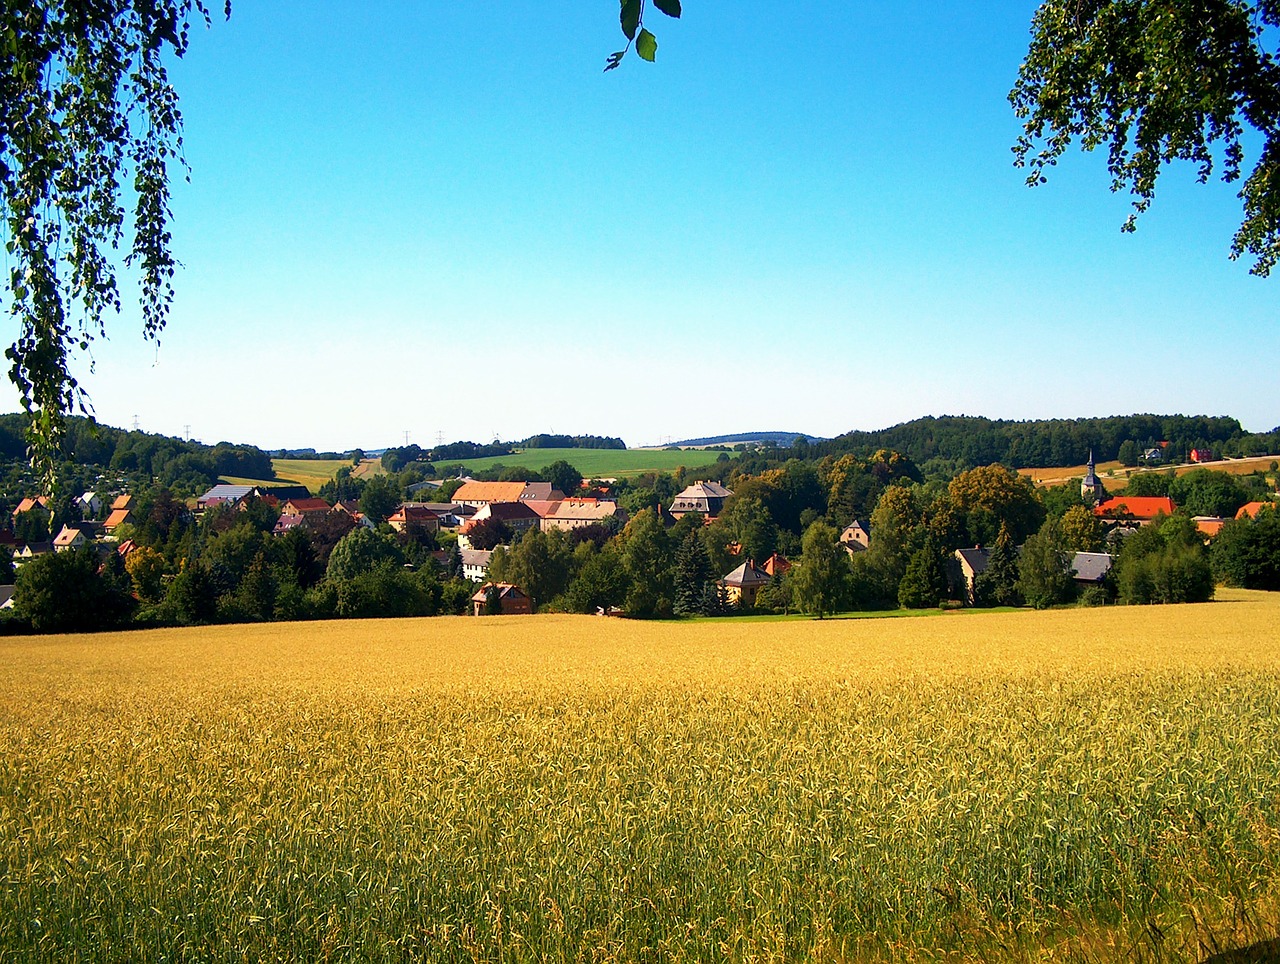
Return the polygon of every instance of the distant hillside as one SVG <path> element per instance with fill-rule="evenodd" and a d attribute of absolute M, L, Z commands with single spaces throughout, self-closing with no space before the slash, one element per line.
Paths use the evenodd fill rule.
<path fill-rule="evenodd" d="M 812 441 L 826 441 L 822 437 L 796 432 L 774 431 L 761 431 L 682 440 L 673 444 L 685 447 L 740 443 L 745 442 L 771 442 L 781 446 L 789 446 L 798 438 L 802 437 Z"/>

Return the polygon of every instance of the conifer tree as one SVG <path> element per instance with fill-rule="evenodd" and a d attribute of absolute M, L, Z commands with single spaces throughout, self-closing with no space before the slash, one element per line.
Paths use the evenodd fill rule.
<path fill-rule="evenodd" d="M 687 615 L 706 611 L 707 590 L 711 583 L 711 572 L 710 561 L 701 537 L 696 531 L 689 530 L 676 553 L 676 583 L 673 609 L 676 615 Z"/>

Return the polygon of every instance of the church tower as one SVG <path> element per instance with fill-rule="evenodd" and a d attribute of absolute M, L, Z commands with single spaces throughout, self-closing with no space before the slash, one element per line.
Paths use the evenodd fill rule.
<path fill-rule="evenodd" d="M 1103 486 L 1095 471 L 1095 465 L 1093 453 L 1091 449 L 1086 468 L 1086 473 L 1081 483 L 1081 495 L 1086 503 L 1096 503 L 1102 500 L 1105 495 Z"/>

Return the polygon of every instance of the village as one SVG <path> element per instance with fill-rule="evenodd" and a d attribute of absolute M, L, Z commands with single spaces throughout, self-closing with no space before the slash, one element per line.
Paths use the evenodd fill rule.
<path fill-rule="evenodd" d="M 217 483 L 195 498 L 172 505 L 175 519 L 197 527 L 212 512 L 234 522 L 234 513 L 255 515 L 266 539 L 297 537 L 336 544 L 352 531 L 380 532 L 422 549 L 401 564 L 409 571 L 422 566 L 469 582 L 466 611 L 474 615 L 531 614 L 551 601 L 535 597 L 532 586 L 489 577 L 495 554 L 508 555 L 530 532 L 593 539 L 597 545 L 624 532 L 631 515 L 610 492 L 617 479 L 585 479 L 569 494 L 547 481 L 486 481 L 464 476 L 454 479 L 422 479 L 405 487 L 412 499 L 401 501 L 379 521 L 370 518 L 356 498 L 321 499 L 304 486 Z M 24 498 L 12 511 L 12 527 L 0 532 L 0 544 L 12 551 L 14 571 L 47 554 L 89 549 L 104 561 L 114 558 L 132 573 L 131 556 L 143 549 L 138 538 L 139 506 L 135 494 L 106 495 L 88 490 L 74 500 L 84 519 L 65 522 L 47 539 L 51 500 L 45 496 Z M 1080 507 L 1071 511 L 1090 516 L 1094 540 L 1063 557 L 1076 595 L 1101 590 L 1114 580 L 1113 566 L 1124 541 L 1140 529 L 1174 517 L 1180 509 L 1171 496 L 1108 495 L 1091 456 L 1079 485 Z M 696 562 L 699 583 L 678 613 L 733 614 L 790 607 L 790 596 L 776 592 L 794 565 L 775 545 L 759 559 L 738 539 L 728 538 L 717 556 L 732 563 L 724 572 L 707 571 L 710 560 Z M 679 525 L 683 534 L 710 535 L 735 492 L 716 480 L 698 479 L 647 512 L 668 531 Z M 943 559 L 935 597 L 968 606 L 992 602 L 980 587 L 993 561 L 993 544 L 955 547 Z M 859 557 L 877 546 L 871 516 L 853 519 L 836 531 L 835 542 L 856 571 Z M 1233 516 L 1197 515 L 1189 519 L 1207 547 L 1231 519 L 1251 519 L 1274 502 L 1250 499 Z M 591 610 L 601 615 L 628 615 L 624 598 L 604 598 Z M 0 609 L 13 609 L 15 585 L 0 585 Z M 1144 453 L 1147 460 L 1159 460 L 1159 448 Z M 448 498 L 430 501 L 441 490 Z"/>

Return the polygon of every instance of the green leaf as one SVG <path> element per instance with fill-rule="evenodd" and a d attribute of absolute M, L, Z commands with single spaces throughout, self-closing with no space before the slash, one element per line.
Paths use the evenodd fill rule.
<path fill-rule="evenodd" d="M 658 44 L 654 35 L 646 29 L 642 28 L 636 40 L 636 53 L 643 59 L 652 63 L 655 59 Z"/>
<path fill-rule="evenodd" d="M 680 18 L 682 12 L 680 0 L 653 0 L 655 6 L 659 11 L 668 16 L 674 18 Z"/>
<path fill-rule="evenodd" d="M 641 10 L 641 0 L 621 0 L 620 20 L 622 32 L 630 40 L 634 40 L 639 26 Z"/>

